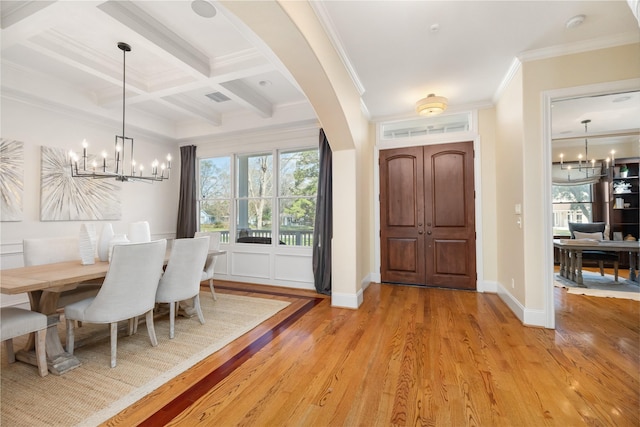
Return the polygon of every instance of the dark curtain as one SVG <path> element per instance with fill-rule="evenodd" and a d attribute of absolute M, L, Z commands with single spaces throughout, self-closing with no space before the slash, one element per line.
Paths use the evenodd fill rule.
<path fill-rule="evenodd" d="M 332 152 L 324 131 L 320 128 L 319 145 L 319 172 L 317 196 L 316 213 L 313 240 L 313 269 L 315 285 L 317 292 L 322 294 L 331 295 L 331 252 L 332 230 Z"/>
<path fill-rule="evenodd" d="M 196 202 L 197 198 L 196 177 L 196 146 L 192 145 L 190 146 L 184 146 L 180 148 L 181 164 L 180 187 L 177 222 L 176 238 L 192 238 L 197 230 L 197 211 Z"/>

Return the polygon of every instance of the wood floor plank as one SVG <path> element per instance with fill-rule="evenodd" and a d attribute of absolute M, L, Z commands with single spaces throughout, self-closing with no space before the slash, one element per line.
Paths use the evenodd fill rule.
<path fill-rule="evenodd" d="M 123 412 L 112 425 L 134 425 L 155 411 L 157 424 L 181 426 L 204 425 L 299 426 L 303 425 L 396 426 L 421 425 L 561 426 L 592 425 L 640 426 L 640 302 L 569 294 L 563 289 L 555 288 L 556 330 L 524 327 L 497 295 L 394 285 L 371 284 L 365 292 L 364 304 L 357 310 L 331 307 L 329 298 L 320 298 L 307 313 L 288 323 L 265 344 L 215 382 L 202 381 L 210 373 L 310 301 L 314 294 L 308 291 L 272 290 L 265 286 L 224 283 L 219 291 L 288 299 L 292 308 L 223 349 L 168 386 Z"/>

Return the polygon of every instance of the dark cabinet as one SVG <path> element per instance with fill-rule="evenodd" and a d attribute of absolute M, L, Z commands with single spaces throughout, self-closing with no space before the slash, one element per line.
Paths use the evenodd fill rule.
<path fill-rule="evenodd" d="M 616 160 L 616 171 L 610 179 L 609 186 L 609 221 L 613 240 L 617 236 L 625 237 L 630 235 L 637 239 L 640 237 L 640 211 L 639 196 L 640 192 L 639 181 L 640 173 L 639 169 L 640 163 L 638 158 L 628 159 Z M 626 176 L 618 171 L 622 165 L 626 165 L 628 169 Z"/>
<path fill-rule="evenodd" d="M 616 172 L 610 176 L 608 184 L 608 203 L 609 221 L 612 240 L 619 239 L 623 239 L 629 235 L 633 236 L 637 241 L 640 237 L 640 204 L 639 200 L 640 192 L 640 158 L 625 158 L 623 159 L 616 159 Z M 620 262 L 621 266 L 627 267 L 629 264 L 628 254 L 623 252 L 620 255 Z M 627 166 L 628 170 L 625 177 L 618 170 L 623 164 Z"/>

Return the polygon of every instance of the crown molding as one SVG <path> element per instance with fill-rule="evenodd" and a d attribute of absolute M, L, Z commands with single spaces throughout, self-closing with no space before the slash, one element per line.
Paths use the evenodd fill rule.
<path fill-rule="evenodd" d="M 518 59 L 522 62 L 532 61 L 585 52 L 595 50 L 609 48 L 629 44 L 640 43 L 640 36 L 638 32 L 627 32 L 614 35 L 567 44 L 553 46 L 524 52 L 518 55 Z"/>
<path fill-rule="evenodd" d="M 513 78 L 522 66 L 522 62 L 516 56 L 512 61 L 505 75 L 501 81 L 492 98 L 493 104 L 497 104 L 504 91 Z"/>
<path fill-rule="evenodd" d="M 339 56 L 352 80 L 358 92 L 361 97 L 365 93 L 365 89 L 359 78 L 357 73 L 350 60 L 343 46 L 343 44 L 332 20 L 323 3 L 324 2 L 314 1 L 309 3 L 310 4 L 324 30 Z"/>

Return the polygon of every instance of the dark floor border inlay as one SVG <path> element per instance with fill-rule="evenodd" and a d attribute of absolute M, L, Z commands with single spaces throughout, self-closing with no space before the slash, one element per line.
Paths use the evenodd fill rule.
<path fill-rule="evenodd" d="M 233 372 L 305 314 L 325 299 L 321 297 L 305 296 L 258 290 L 247 290 L 251 293 L 276 295 L 308 300 L 309 301 L 285 318 L 272 328 L 264 333 L 258 338 L 246 346 L 222 365 L 211 372 L 206 376 L 169 402 L 157 412 L 138 425 L 143 426 L 160 426 L 168 423 Z M 225 289 L 237 291 L 240 289 L 230 287 L 216 286 L 216 289 Z"/>

